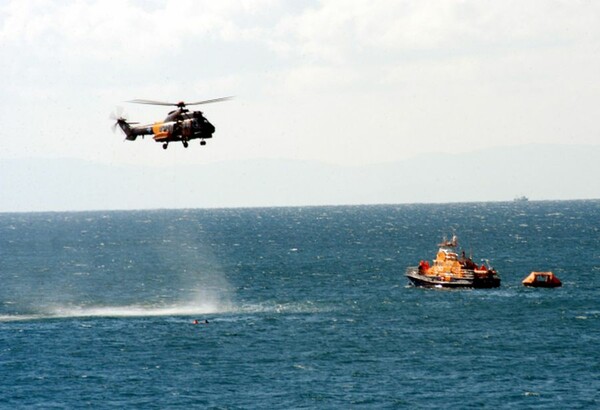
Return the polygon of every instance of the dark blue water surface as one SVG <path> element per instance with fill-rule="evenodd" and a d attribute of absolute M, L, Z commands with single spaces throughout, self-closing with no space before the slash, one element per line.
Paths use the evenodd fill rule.
<path fill-rule="evenodd" d="M 388 206 L 10 214 L 0 214 L 0 408 L 132 407 L 150 408 L 600 408 L 600 201 L 549 202 Z M 503 278 L 501 288 L 490 290 L 426 290 L 408 286 L 404 268 L 435 256 L 440 238 L 454 234 L 476 261 L 487 257 Z M 528 289 L 519 283 L 531 270 L 551 270 L 564 282 L 561 289 Z M 192 324 L 207 319 L 209 324 Z"/>

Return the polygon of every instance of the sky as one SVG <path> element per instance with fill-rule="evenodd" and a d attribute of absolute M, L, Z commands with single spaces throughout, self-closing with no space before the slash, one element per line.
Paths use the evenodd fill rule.
<path fill-rule="evenodd" d="M 536 143 L 580 145 L 599 145 L 598 108 L 600 104 L 600 1 L 456 1 L 384 0 L 278 1 L 268 0 L 204 1 L 100 1 L 0 0 L 0 116 L 2 145 L 0 158 L 75 158 L 106 164 L 171 165 L 259 159 L 294 159 L 352 166 L 396 161 L 433 153 L 458 153 L 493 147 Z M 150 140 L 123 143 L 123 135 L 110 130 L 109 113 L 122 106 L 129 120 L 148 123 L 164 119 L 166 108 L 126 103 L 135 98 L 169 101 L 195 101 L 234 95 L 231 101 L 203 106 L 202 110 L 218 130 L 207 146 L 171 147 L 166 151 Z"/>

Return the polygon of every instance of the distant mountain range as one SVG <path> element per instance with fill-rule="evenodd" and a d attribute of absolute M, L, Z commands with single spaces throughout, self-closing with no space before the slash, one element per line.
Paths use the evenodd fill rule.
<path fill-rule="evenodd" d="M 600 183 L 596 180 L 600 174 L 600 146 L 528 145 L 477 151 L 465 154 L 432 154 L 401 161 L 374 165 L 350 167 L 306 161 L 284 160 L 253 160 L 167 167 L 104 165 L 73 159 L 0 159 L 0 212 L 128 209 L 239 207 L 376 204 L 389 203 L 423 203 L 505 201 L 524 195 L 532 200 L 553 199 L 583 199 L 600 198 Z"/>

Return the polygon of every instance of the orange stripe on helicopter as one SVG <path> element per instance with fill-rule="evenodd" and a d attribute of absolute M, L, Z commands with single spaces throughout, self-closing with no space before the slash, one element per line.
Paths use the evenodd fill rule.
<path fill-rule="evenodd" d="M 158 122 L 152 125 L 152 131 L 154 135 L 153 139 L 156 141 L 167 139 L 169 136 L 169 132 L 162 129 L 162 126 L 165 124 L 161 122 Z"/>

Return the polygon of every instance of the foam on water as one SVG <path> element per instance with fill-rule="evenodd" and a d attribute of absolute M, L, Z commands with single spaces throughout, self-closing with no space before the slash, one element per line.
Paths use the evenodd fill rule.
<path fill-rule="evenodd" d="M 17 314 L 15 315 L 0 315 L 0 322 L 4 322 L 25 321 L 38 320 L 43 319 L 48 317 L 44 315 L 21 315 Z"/>
<path fill-rule="evenodd" d="M 279 303 L 272 301 L 267 301 L 263 303 L 247 304 L 241 305 L 232 310 L 231 313 L 248 314 L 274 313 L 279 314 L 304 314 L 328 312 L 335 309 L 332 307 L 320 306 L 308 301 L 300 302 Z"/>
<path fill-rule="evenodd" d="M 186 316 L 204 314 L 213 314 L 221 311 L 218 306 L 208 304 L 206 305 L 177 305 L 156 307 L 156 306 L 131 305 L 127 306 L 78 307 L 56 308 L 48 313 L 52 317 L 143 317 L 166 316 Z"/>
<path fill-rule="evenodd" d="M 334 309 L 315 305 L 310 302 L 286 303 L 268 302 L 253 304 L 245 304 L 237 305 L 229 303 L 199 303 L 177 304 L 158 306 L 152 306 L 140 304 L 117 306 L 55 306 L 46 308 L 38 313 L 6 315 L 0 315 L 0 322 L 30 321 L 39 320 L 76 318 L 121 318 L 154 317 L 190 316 L 211 315 L 238 315 L 261 314 L 307 314 L 331 311 Z"/>
<path fill-rule="evenodd" d="M 0 315 L 0 322 L 37 320 L 67 318 L 104 317 L 126 318 L 127 317 L 148 317 L 171 316 L 189 316 L 222 313 L 229 309 L 207 303 L 202 305 L 181 305 L 159 306 L 130 305 L 124 306 L 80 306 L 54 307 L 40 313 L 30 314 Z"/>

